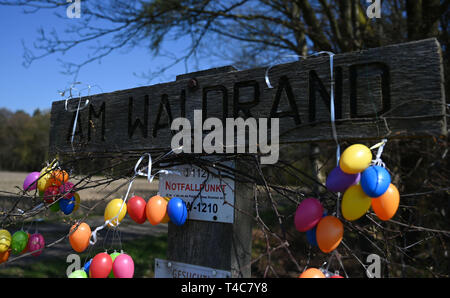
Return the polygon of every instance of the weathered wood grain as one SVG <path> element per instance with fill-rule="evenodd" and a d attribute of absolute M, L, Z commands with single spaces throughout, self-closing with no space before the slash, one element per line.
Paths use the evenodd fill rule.
<path fill-rule="evenodd" d="M 273 89 L 269 89 L 265 82 L 265 67 L 234 72 L 230 67 L 219 68 L 221 72 L 213 74 L 204 71 L 179 76 L 177 81 L 89 96 L 91 106 L 80 113 L 74 144 L 70 145 L 70 134 L 76 113 L 64 111 L 64 101 L 53 101 L 51 116 L 50 149 L 51 153 L 64 152 L 114 152 L 141 150 L 150 151 L 170 148 L 172 132 L 169 128 L 170 120 L 181 116 L 192 120 L 194 109 L 203 109 L 205 117 L 244 117 L 251 116 L 257 118 L 280 117 L 280 143 L 332 140 L 329 106 L 330 80 L 329 57 L 323 56 L 287 64 L 277 65 L 270 69 L 269 74 Z M 440 46 L 436 38 L 349 53 L 334 55 L 336 121 L 338 138 L 350 140 L 378 138 L 440 136 L 446 134 L 446 126 L 443 70 Z M 69 106 L 76 106 L 78 99 L 72 99 Z"/>
<path fill-rule="evenodd" d="M 233 190 L 235 198 L 234 203 L 234 223 L 228 223 L 209 222 L 201 221 L 189 220 L 182 226 L 177 226 L 169 221 L 168 236 L 168 245 L 167 256 L 168 260 L 181 262 L 213 268 L 231 271 L 232 277 L 251 277 L 251 268 L 250 264 L 251 260 L 253 208 L 253 185 L 248 185 L 235 180 L 235 189 Z M 236 160 L 235 166 L 242 171 L 250 171 L 247 166 Z M 209 70 L 207 74 L 224 72 L 230 70 L 230 68 L 221 68 Z"/>

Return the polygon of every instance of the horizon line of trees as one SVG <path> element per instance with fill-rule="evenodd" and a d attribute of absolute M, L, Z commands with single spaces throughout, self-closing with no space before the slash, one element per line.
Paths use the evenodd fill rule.
<path fill-rule="evenodd" d="M 49 131 L 50 127 L 50 109 L 42 110 L 36 109 L 31 115 L 21 109 L 14 112 L 6 108 L 0 108 L 0 171 L 39 171 L 43 166 L 48 156 Z"/>

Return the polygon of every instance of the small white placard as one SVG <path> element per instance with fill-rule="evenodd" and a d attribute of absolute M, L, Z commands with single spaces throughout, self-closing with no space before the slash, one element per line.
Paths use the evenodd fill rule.
<path fill-rule="evenodd" d="M 180 197 L 186 204 L 188 212 L 187 220 L 196 220 L 217 222 L 230 223 L 234 223 L 234 199 L 235 201 L 234 190 L 235 186 L 234 179 L 226 178 L 219 175 L 217 169 L 211 168 L 207 171 L 199 167 L 191 165 L 179 165 L 171 168 L 169 174 L 159 176 L 159 194 L 164 197 Z M 227 166 L 234 168 L 234 162 L 225 162 Z"/>
<path fill-rule="evenodd" d="M 229 271 L 220 270 L 201 266 L 159 259 L 157 257 L 155 260 L 155 278 L 231 278 L 231 272 Z"/>

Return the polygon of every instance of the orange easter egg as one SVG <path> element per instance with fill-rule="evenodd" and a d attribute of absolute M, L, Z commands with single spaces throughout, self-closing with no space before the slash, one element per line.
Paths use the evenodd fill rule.
<path fill-rule="evenodd" d="M 386 192 L 382 195 L 376 198 L 372 198 L 371 203 L 372 208 L 380 220 L 386 221 L 390 219 L 394 216 L 397 211 L 399 204 L 400 197 L 398 189 L 392 184 L 390 184 Z"/>
<path fill-rule="evenodd" d="M 306 270 L 298 277 L 301 278 L 326 278 L 325 276 L 319 269 L 315 268 L 310 268 Z"/>
<path fill-rule="evenodd" d="M 343 225 L 341 221 L 337 217 L 331 216 L 326 216 L 321 219 L 318 224 L 316 230 L 316 237 L 317 243 L 321 251 L 328 253 L 336 249 L 339 245 L 343 237 Z"/>
<path fill-rule="evenodd" d="M 162 222 L 166 214 L 168 201 L 162 197 L 158 195 L 156 195 L 149 199 L 146 206 L 146 216 L 149 221 L 152 225 L 156 225 Z"/>
<path fill-rule="evenodd" d="M 88 246 L 89 244 L 89 240 L 91 236 L 91 230 L 89 225 L 83 222 L 78 227 L 69 237 L 69 240 L 71 245 L 74 250 L 80 253 L 84 251 Z M 76 228 L 77 224 L 76 224 L 71 227 L 70 232 L 71 232 Z"/>

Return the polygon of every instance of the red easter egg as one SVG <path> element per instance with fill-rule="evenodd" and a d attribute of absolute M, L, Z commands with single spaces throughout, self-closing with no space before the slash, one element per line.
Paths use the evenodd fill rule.
<path fill-rule="evenodd" d="M 110 273 L 111 272 L 113 263 L 110 255 L 106 253 L 98 253 L 92 260 L 90 267 L 90 274 L 92 278 L 107 278 Z"/>
<path fill-rule="evenodd" d="M 57 186 L 48 186 L 44 193 L 43 199 L 45 203 L 50 204 L 56 201 L 58 198 L 59 191 Z"/>
<path fill-rule="evenodd" d="M 142 197 L 138 196 L 134 196 L 128 200 L 127 205 L 127 211 L 132 220 L 139 224 L 141 224 L 145 222 L 147 218 L 146 215 L 146 202 Z"/>

